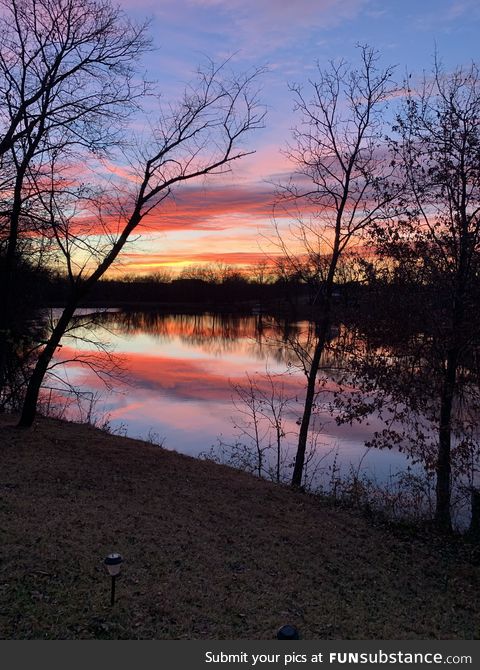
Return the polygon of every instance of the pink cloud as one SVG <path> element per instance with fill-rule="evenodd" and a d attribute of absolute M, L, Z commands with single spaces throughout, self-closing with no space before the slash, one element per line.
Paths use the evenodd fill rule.
<path fill-rule="evenodd" d="M 266 184 L 220 185 L 213 184 L 206 186 L 192 186 L 184 187 L 176 194 L 144 218 L 139 228 L 139 232 L 161 232 L 181 230 L 226 230 L 240 224 L 238 220 L 232 221 L 232 217 L 242 216 L 241 225 L 246 226 L 252 225 L 256 228 L 260 219 L 269 220 L 272 215 L 274 198 L 273 188 Z M 92 214 L 79 219 L 78 232 L 82 233 L 82 227 L 91 235 L 117 231 L 122 222 L 117 215 L 105 215 L 100 223 Z"/>
<path fill-rule="evenodd" d="M 222 33 L 242 51 L 242 57 L 257 57 L 296 41 L 302 33 L 316 29 L 331 28 L 356 17 L 364 7 L 369 4 L 369 0 L 298 0 L 294 3 L 283 0 L 204 0 L 164 0 L 160 3 L 150 0 L 121 0 L 122 6 L 130 10 L 150 12 L 159 18 L 159 26 L 183 25 L 185 30 L 193 36 L 200 25 L 206 31 Z M 224 49 L 228 51 L 230 42 L 226 42 Z"/>

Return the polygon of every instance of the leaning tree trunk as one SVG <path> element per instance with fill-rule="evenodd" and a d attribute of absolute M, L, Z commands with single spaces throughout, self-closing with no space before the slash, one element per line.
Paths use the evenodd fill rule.
<path fill-rule="evenodd" d="M 60 318 L 54 328 L 48 341 L 37 360 L 35 367 L 29 381 L 23 405 L 21 417 L 18 424 L 19 427 L 30 427 L 35 419 L 39 394 L 48 367 L 76 309 L 77 301 L 73 299 L 64 309 Z"/>
<path fill-rule="evenodd" d="M 326 328 L 324 329 L 322 323 L 322 331 L 318 337 L 307 380 L 307 387 L 303 414 L 301 423 L 293 473 L 291 483 L 292 487 L 299 488 L 301 485 L 304 466 L 308 434 L 311 417 L 315 395 L 315 386 L 321 358 L 324 349 L 326 337 Z"/>
<path fill-rule="evenodd" d="M 324 350 L 330 324 L 331 292 L 329 288 L 324 304 L 324 313 L 318 329 L 317 338 L 311 363 L 307 378 L 307 386 L 302 419 L 300 427 L 298 443 L 294 467 L 291 484 L 292 487 L 297 488 L 301 487 L 309 429 L 315 396 L 315 388 L 322 355 Z"/>
<path fill-rule="evenodd" d="M 335 245 L 329 270 L 325 283 L 325 293 L 322 303 L 322 317 L 318 326 L 317 339 L 310 367 L 307 378 L 307 386 L 302 419 L 300 427 L 299 436 L 291 485 L 294 489 L 301 487 L 309 429 L 315 396 L 315 387 L 321 359 L 325 346 L 330 325 L 332 300 L 333 287 L 337 264 L 340 253 L 338 249 L 338 228 L 337 230 Z"/>
<path fill-rule="evenodd" d="M 102 277 L 112 264 L 124 246 L 130 234 L 137 226 L 141 219 L 140 206 L 138 202 L 127 224 L 107 255 L 103 259 L 96 269 L 81 285 L 77 284 L 70 294 L 67 304 L 49 339 L 40 355 L 28 384 L 18 427 L 30 427 L 34 421 L 40 389 L 49 365 L 58 346 L 81 299 L 85 297 L 93 285 Z"/>

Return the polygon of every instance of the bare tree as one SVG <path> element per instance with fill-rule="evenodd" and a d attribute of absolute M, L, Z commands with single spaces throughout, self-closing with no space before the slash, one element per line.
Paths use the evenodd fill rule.
<path fill-rule="evenodd" d="M 234 394 L 232 401 L 235 411 L 232 421 L 236 433 L 233 442 L 227 442 L 221 437 L 216 444 L 205 457 L 254 473 L 259 477 L 263 477 L 279 483 L 285 481 L 285 472 L 288 466 L 289 448 L 288 440 L 290 432 L 288 428 L 289 415 L 292 415 L 296 397 L 287 395 L 283 375 L 272 374 L 267 369 L 265 374 L 252 376 L 247 373 L 245 382 L 232 384 Z"/>
<path fill-rule="evenodd" d="M 397 118 L 394 151 L 399 173 L 406 185 L 402 200 L 396 207 L 404 212 L 402 218 L 394 211 L 389 225 L 378 226 L 373 240 L 378 252 L 387 262 L 400 288 L 394 315 L 387 311 L 379 321 L 394 330 L 401 314 L 404 318 L 397 354 L 382 363 L 380 358 L 371 357 L 365 370 L 367 375 L 378 374 L 385 404 L 395 402 L 401 409 L 391 414 L 401 424 L 406 424 L 416 437 L 410 448 L 412 455 L 425 461 L 436 471 L 436 523 L 444 530 L 451 530 L 452 454 L 454 449 L 457 465 L 474 460 L 478 449 L 477 423 L 480 404 L 477 363 L 480 322 L 477 315 L 480 302 L 479 277 L 480 261 L 480 73 L 476 64 L 446 74 L 438 62 L 417 90 L 407 90 L 404 108 Z M 398 445 L 406 442 L 401 430 L 388 429 L 386 435 Z"/>
<path fill-rule="evenodd" d="M 4 100 L 0 115 L 0 157 L 12 150 L 20 139 L 31 137 L 34 130 L 36 138 L 59 127 L 74 129 L 80 142 L 90 146 L 109 141 L 119 128 L 108 123 L 112 113 L 117 118 L 126 115 L 140 92 L 134 80 L 137 59 L 150 44 L 145 35 L 145 24 L 135 26 L 120 9 L 106 0 L 87 0 L 81 3 L 76 0 L 1 0 L 0 5 L 0 90 Z"/>
<path fill-rule="evenodd" d="M 314 344 L 304 350 L 302 364 L 307 382 L 292 484 L 295 488 L 301 485 L 309 429 L 316 390 L 317 377 L 331 324 L 332 300 L 340 260 L 353 243 L 357 243 L 367 227 L 383 216 L 383 208 L 392 196 L 387 186 L 391 170 L 384 148 L 382 134 L 383 125 L 382 112 L 393 90 L 391 67 L 380 69 L 378 52 L 363 45 L 360 49 L 361 65 L 357 70 L 344 61 L 332 62 L 327 69 L 318 68 L 318 78 L 309 82 L 308 94 L 299 86 L 292 87 L 301 121 L 293 131 L 293 142 L 286 152 L 295 170 L 290 182 L 280 188 L 277 209 L 281 207 L 297 219 L 298 225 L 291 228 L 289 236 L 277 229 L 278 242 L 285 258 L 284 267 L 301 282 L 308 284 L 314 288 L 312 318 L 315 323 Z"/>
<path fill-rule="evenodd" d="M 134 109 L 146 89 L 140 78 L 136 78 L 138 57 L 150 46 L 145 34 L 145 25 L 135 25 L 108 0 L 0 0 L 0 205 L 2 261 L 0 278 L 3 289 L 0 300 L 0 386 L 3 379 L 14 306 L 15 266 L 20 249 L 18 240 L 32 241 L 30 233 L 44 227 L 45 221 L 37 192 L 43 188 L 41 181 L 44 162 L 48 162 L 52 151 L 61 152 L 64 166 L 78 149 L 105 155 L 110 147 L 121 140 L 123 123 Z M 38 261 L 38 243 L 35 250 Z"/>
<path fill-rule="evenodd" d="M 93 184 L 91 194 L 82 187 L 72 194 L 71 188 L 58 189 L 56 168 L 52 168 L 51 189 L 48 196 L 43 198 L 43 205 L 50 214 L 50 227 L 52 238 L 69 279 L 69 293 L 65 307 L 39 357 L 29 382 L 19 426 L 30 426 L 34 418 L 40 388 L 50 362 L 79 303 L 116 260 L 129 238 L 145 217 L 156 209 L 183 183 L 203 176 L 223 174 L 233 162 L 250 153 L 241 147 L 241 141 L 247 132 L 263 125 L 264 111 L 258 102 L 255 88 L 259 69 L 241 77 L 230 74 L 225 63 L 221 68 L 210 64 L 208 68 L 199 71 L 196 81 L 186 91 L 179 103 L 160 110 L 158 122 L 138 150 L 132 147 L 132 154 L 123 151 L 123 160 L 129 159 L 130 165 L 122 168 L 127 174 L 123 182 L 110 181 L 102 191 Z M 64 198 L 71 203 L 65 208 Z"/>

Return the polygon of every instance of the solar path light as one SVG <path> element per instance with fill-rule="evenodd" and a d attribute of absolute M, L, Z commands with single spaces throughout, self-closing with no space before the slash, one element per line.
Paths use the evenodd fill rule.
<path fill-rule="evenodd" d="M 105 558 L 104 563 L 112 579 L 111 584 L 111 601 L 110 603 L 113 607 L 115 600 L 115 586 L 116 578 L 120 572 L 121 568 L 122 560 L 123 560 L 120 554 L 116 553 L 111 553 Z"/>

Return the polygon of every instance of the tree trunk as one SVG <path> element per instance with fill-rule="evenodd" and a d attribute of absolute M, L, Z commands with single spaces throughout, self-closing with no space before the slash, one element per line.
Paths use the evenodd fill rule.
<path fill-rule="evenodd" d="M 480 490 L 472 487 L 471 494 L 471 519 L 469 529 L 469 537 L 477 541 L 480 539 Z"/>
<path fill-rule="evenodd" d="M 329 306 L 326 306 L 324 316 L 320 325 L 314 352 L 310 368 L 307 379 L 307 387 L 302 420 L 299 433 L 299 437 L 294 467 L 291 484 L 292 487 L 297 488 L 301 486 L 309 428 L 315 395 L 315 387 L 321 359 L 325 346 L 330 320 Z"/>
<path fill-rule="evenodd" d="M 8 239 L 6 252 L 2 262 L 1 283 L 2 290 L 0 302 L 0 389 L 7 383 L 6 372 L 12 348 L 12 333 L 13 311 L 12 295 L 14 290 L 19 224 L 22 200 L 21 194 L 25 169 L 21 170 L 16 180 L 12 210 L 9 218 Z"/>
<path fill-rule="evenodd" d="M 340 253 L 338 248 L 339 230 L 339 223 L 337 223 L 336 239 L 328 274 L 325 283 L 325 294 L 322 301 L 322 317 L 320 321 L 315 348 L 307 378 L 307 387 L 303 414 L 299 434 L 297 450 L 291 484 L 293 488 L 301 488 L 309 428 L 315 395 L 315 386 L 321 359 L 325 346 L 328 331 L 330 324 L 330 316 L 334 281 L 338 260 Z"/>
<path fill-rule="evenodd" d="M 51 335 L 45 347 L 38 358 L 33 372 L 28 384 L 21 415 L 18 425 L 18 427 L 31 427 L 35 418 L 36 414 L 38 398 L 41 386 L 49 365 L 62 337 L 64 334 L 75 311 L 77 304 L 77 300 L 72 299 L 64 309 L 60 318 L 53 330 Z"/>
<path fill-rule="evenodd" d="M 23 204 L 22 190 L 23 191 L 26 172 L 38 146 L 43 128 L 43 121 L 39 126 L 39 131 L 36 138 L 29 142 L 29 147 L 20 164 L 17 164 L 12 206 L 8 221 L 8 238 L 6 252 L 2 264 L 1 281 L 2 293 L 0 297 L 0 390 L 7 383 L 6 372 L 12 349 L 12 326 L 15 314 L 15 299 L 14 294 L 20 224 L 20 220 Z"/>
<path fill-rule="evenodd" d="M 13 268 L 9 265 L 8 254 L 4 259 L 4 266 L 0 275 L 0 280 L 2 288 L 2 298 L 0 301 L 0 389 L 3 389 L 7 383 L 7 370 L 11 349 L 11 341 L 12 337 L 11 332 L 11 296 Z"/>
<path fill-rule="evenodd" d="M 293 474 L 291 483 L 292 487 L 298 488 L 301 486 L 309 427 L 315 394 L 315 385 L 321 357 L 324 346 L 324 340 L 320 335 L 315 347 L 314 354 L 308 376 L 307 388 L 301 425 L 299 433 L 299 437 Z"/>
<path fill-rule="evenodd" d="M 436 489 L 436 499 L 435 522 L 441 531 L 452 532 L 451 515 L 451 422 L 455 384 L 458 362 L 458 349 L 451 349 L 448 353 L 443 387 L 441 395 L 440 412 L 439 445 L 438 450 L 436 472 L 437 476 Z"/>
<path fill-rule="evenodd" d="M 450 506 L 451 500 L 451 435 L 449 426 L 440 426 L 440 432 L 437 465 L 436 500 L 435 521 L 438 527 L 442 530 L 448 532 L 452 531 Z"/>
<path fill-rule="evenodd" d="M 66 306 L 49 339 L 38 359 L 32 375 L 29 381 L 23 405 L 22 412 L 18 427 L 30 427 L 35 419 L 38 397 L 42 383 L 56 349 L 67 328 L 80 300 L 88 293 L 91 288 L 103 275 L 107 271 L 122 249 L 131 232 L 135 229 L 141 218 L 138 202 L 134 211 L 127 224 L 109 252 L 100 263 L 92 274 L 79 287 L 78 283 L 73 289 Z"/>

